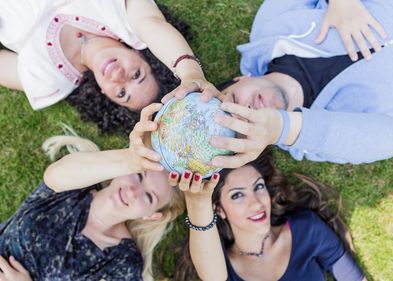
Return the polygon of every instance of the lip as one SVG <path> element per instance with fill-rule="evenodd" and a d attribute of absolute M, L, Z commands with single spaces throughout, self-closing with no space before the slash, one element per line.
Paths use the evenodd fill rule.
<path fill-rule="evenodd" d="M 248 217 L 248 219 L 254 222 L 258 222 L 257 223 L 265 221 L 267 218 L 266 211 L 262 211 L 252 216 Z"/>
<path fill-rule="evenodd" d="M 128 202 L 126 201 L 126 197 L 122 191 L 124 190 L 120 187 L 118 192 L 120 201 L 123 205 L 128 206 L 129 206 Z"/>
<path fill-rule="evenodd" d="M 113 63 L 117 62 L 117 59 L 110 59 L 104 63 L 101 69 L 102 75 L 105 76 L 111 72 L 114 68 L 115 64 Z"/>

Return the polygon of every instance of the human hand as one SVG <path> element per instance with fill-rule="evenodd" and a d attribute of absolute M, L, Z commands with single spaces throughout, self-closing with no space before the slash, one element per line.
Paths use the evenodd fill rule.
<path fill-rule="evenodd" d="M 335 1 L 331 0 L 328 9 L 321 26 L 320 32 L 315 41 L 318 44 L 325 40 L 329 30 L 331 27 L 336 28 L 352 61 L 356 61 L 358 57 L 353 40 L 354 40 L 360 51 L 366 60 L 371 59 L 372 55 L 366 43 L 366 39 L 375 51 L 381 51 L 381 45 L 375 37 L 372 31 L 373 28 L 381 38 L 386 38 L 386 33 L 383 27 L 379 23 L 367 10 L 360 0 L 343 1 L 339 0 Z"/>
<path fill-rule="evenodd" d="M 205 102 L 209 101 L 212 97 L 216 97 L 220 99 L 224 96 L 220 91 L 218 91 L 214 85 L 203 78 L 186 78 L 181 80 L 181 84 L 175 89 L 171 92 L 164 96 L 161 101 L 165 103 L 171 99 L 172 97 L 176 97 L 178 99 L 183 99 L 188 93 L 193 92 L 197 92 L 195 91 L 201 92 L 201 100 Z"/>
<path fill-rule="evenodd" d="M 160 156 L 158 153 L 151 149 L 151 145 L 150 138 L 151 132 L 157 130 L 157 124 L 152 121 L 152 115 L 158 111 L 162 108 L 162 104 L 158 103 L 153 103 L 146 107 L 141 111 L 141 115 L 140 120 L 134 127 L 133 131 L 129 134 L 129 148 L 131 164 L 134 170 L 140 171 L 149 170 L 161 171 L 164 169 L 162 165 L 158 163 L 160 160 Z"/>
<path fill-rule="evenodd" d="M 30 281 L 32 280 L 30 276 L 28 271 L 12 256 L 10 257 L 8 261 L 0 255 L 0 281 Z"/>
<path fill-rule="evenodd" d="M 232 116 L 216 115 L 216 122 L 223 126 L 231 129 L 245 137 L 244 139 L 236 138 L 232 138 L 217 136 L 212 137 L 210 141 L 211 145 L 218 148 L 230 150 L 238 153 L 233 156 L 217 156 L 212 159 L 212 165 L 225 168 L 238 168 L 257 158 L 260 153 L 270 144 L 274 144 L 279 139 L 283 126 L 283 120 L 278 110 L 265 108 L 258 110 L 251 109 L 247 107 L 232 103 L 223 102 L 221 108 L 225 111 L 232 114 Z M 232 117 L 237 116 L 238 118 Z"/>
<path fill-rule="evenodd" d="M 210 179 L 211 180 L 202 180 L 200 173 L 191 174 L 193 173 L 187 170 L 183 172 L 182 177 L 176 172 L 172 172 L 169 174 L 168 181 L 171 186 L 179 186 L 179 189 L 183 191 L 187 201 L 190 205 L 192 202 L 197 203 L 202 203 L 207 202 L 210 207 L 211 205 L 211 197 L 214 190 L 219 180 L 219 173 L 214 173 Z"/>

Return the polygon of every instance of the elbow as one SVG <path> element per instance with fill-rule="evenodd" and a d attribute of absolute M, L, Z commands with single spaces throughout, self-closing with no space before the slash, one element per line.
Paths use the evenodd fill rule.
<path fill-rule="evenodd" d="M 44 175 L 44 181 L 47 186 L 51 189 L 56 192 L 62 192 L 63 190 L 61 184 L 61 182 L 59 182 L 59 177 L 57 174 L 57 168 L 56 170 L 57 163 L 53 163 L 45 170 Z"/>

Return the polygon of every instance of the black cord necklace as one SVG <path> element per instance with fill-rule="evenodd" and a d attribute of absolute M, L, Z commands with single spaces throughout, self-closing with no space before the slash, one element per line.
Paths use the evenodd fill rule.
<path fill-rule="evenodd" d="M 261 258 L 263 256 L 264 252 L 265 241 L 271 236 L 271 233 L 268 233 L 263 239 L 261 244 L 261 248 L 259 252 L 258 253 L 252 252 L 247 252 L 239 251 L 239 255 L 242 256 L 254 256 L 258 258 Z"/>

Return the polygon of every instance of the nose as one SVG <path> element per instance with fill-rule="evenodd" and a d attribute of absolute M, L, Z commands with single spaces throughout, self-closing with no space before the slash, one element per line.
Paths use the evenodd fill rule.
<path fill-rule="evenodd" d="M 256 196 L 252 196 L 252 198 L 250 200 L 249 205 L 251 209 L 251 210 L 255 211 L 259 211 L 261 209 L 262 205 L 262 203 L 260 199 Z"/>
<path fill-rule="evenodd" d="M 137 185 L 133 185 L 132 187 L 131 185 L 129 189 L 131 194 L 133 198 L 133 199 L 137 199 L 143 192 L 142 188 L 140 187 L 142 186 Z"/>
<path fill-rule="evenodd" d="M 112 72 L 111 79 L 112 82 L 119 83 L 125 82 L 127 78 L 125 74 L 125 70 L 121 67 L 118 68 Z"/>

